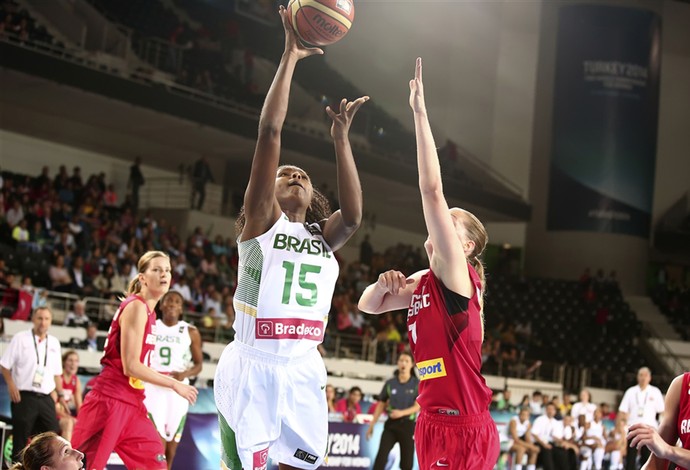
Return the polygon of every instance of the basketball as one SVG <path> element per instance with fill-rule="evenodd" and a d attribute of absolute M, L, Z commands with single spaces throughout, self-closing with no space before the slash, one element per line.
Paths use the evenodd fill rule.
<path fill-rule="evenodd" d="M 352 0 L 291 0 L 287 6 L 288 20 L 300 39 L 304 42 L 316 46 L 324 46 L 332 44 L 342 39 L 348 32 L 354 19 L 354 5 Z"/>

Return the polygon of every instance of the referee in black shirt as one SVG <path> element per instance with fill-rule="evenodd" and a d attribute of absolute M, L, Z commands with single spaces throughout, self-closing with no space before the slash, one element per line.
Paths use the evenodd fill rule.
<path fill-rule="evenodd" d="M 389 419 L 385 422 L 379 448 L 373 470 L 384 470 L 390 452 L 397 441 L 400 445 L 401 457 L 400 470 L 412 470 L 414 455 L 414 435 L 416 415 L 420 408 L 416 400 L 418 393 L 419 380 L 413 372 L 413 358 L 409 352 L 402 352 L 397 361 L 398 368 L 395 372 L 395 376 L 387 381 L 378 397 L 378 402 L 373 417 L 366 434 L 367 439 L 371 438 L 374 427 L 385 407 Z"/>

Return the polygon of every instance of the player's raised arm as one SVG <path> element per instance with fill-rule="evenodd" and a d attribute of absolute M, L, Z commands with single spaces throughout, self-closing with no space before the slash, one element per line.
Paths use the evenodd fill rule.
<path fill-rule="evenodd" d="M 424 216 L 432 249 L 430 260 L 431 269 L 449 289 L 470 298 L 474 292 L 466 265 L 466 253 L 474 242 L 467 240 L 462 244 L 458 243 L 457 227 L 459 214 L 455 214 L 449 210 L 443 191 L 440 165 L 428 117 L 425 101 L 421 58 L 416 58 L 415 77 L 409 82 L 410 90 L 409 103 L 413 111 L 416 138 L 419 181 Z"/>
<path fill-rule="evenodd" d="M 331 135 L 334 141 L 336 157 L 339 209 L 330 216 L 324 227 L 324 237 L 326 241 L 333 250 L 337 250 L 343 246 L 359 227 L 362 217 L 362 191 L 349 138 L 349 131 L 355 115 L 359 109 L 370 97 L 363 96 L 350 103 L 345 99 L 341 100 L 339 110 L 337 114 L 328 106 L 325 111 L 333 121 L 331 128 Z"/>
<path fill-rule="evenodd" d="M 259 122 L 258 137 L 252 164 L 249 182 L 245 191 L 244 208 L 246 222 L 241 238 L 245 240 L 255 237 L 265 232 L 275 222 L 281 210 L 274 193 L 274 184 L 280 156 L 282 128 L 287 114 L 291 82 L 296 64 L 300 59 L 316 54 L 322 54 L 323 50 L 316 48 L 308 48 L 302 45 L 288 22 L 285 8 L 281 5 L 279 10 L 285 33 L 285 48 L 273 81 L 266 96 Z"/>

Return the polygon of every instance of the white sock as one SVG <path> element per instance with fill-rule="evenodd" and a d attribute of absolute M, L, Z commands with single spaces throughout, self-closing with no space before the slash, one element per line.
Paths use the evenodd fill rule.
<path fill-rule="evenodd" d="M 526 470 L 536 470 L 536 465 L 534 464 L 528 464 Z"/>
<path fill-rule="evenodd" d="M 522 470 L 523 468 L 523 466 L 520 462 L 519 464 L 515 464 L 513 468 L 513 470 Z"/>

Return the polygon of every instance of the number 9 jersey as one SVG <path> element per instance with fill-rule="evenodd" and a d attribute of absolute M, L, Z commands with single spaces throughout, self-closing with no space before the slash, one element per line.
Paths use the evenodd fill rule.
<path fill-rule="evenodd" d="M 339 267 L 331 248 L 326 244 L 319 225 L 292 222 L 282 213 L 277 222 L 263 235 L 238 243 L 239 258 L 238 283 L 234 298 L 236 340 L 256 349 L 276 355 L 288 357 L 300 356 L 322 343 L 331 305 L 332 297 L 339 271 Z"/>

